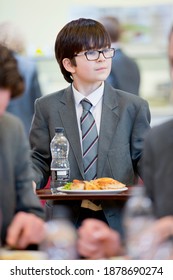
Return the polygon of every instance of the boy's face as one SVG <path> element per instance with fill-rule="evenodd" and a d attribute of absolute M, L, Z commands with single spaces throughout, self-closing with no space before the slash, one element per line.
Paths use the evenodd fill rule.
<path fill-rule="evenodd" d="M 75 57 L 76 61 L 76 66 L 72 66 L 72 68 L 70 72 L 72 73 L 73 79 L 75 84 L 78 83 L 85 85 L 96 85 L 96 86 L 107 78 L 111 70 L 112 58 L 105 58 L 102 52 L 97 55 L 99 55 L 98 59 L 94 60 L 88 60 L 86 57 L 85 52 L 81 52 Z"/>
<path fill-rule="evenodd" d="M 0 117 L 3 115 L 7 107 L 10 100 L 11 93 L 10 89 L 8 89 L 0 88 Z"/>

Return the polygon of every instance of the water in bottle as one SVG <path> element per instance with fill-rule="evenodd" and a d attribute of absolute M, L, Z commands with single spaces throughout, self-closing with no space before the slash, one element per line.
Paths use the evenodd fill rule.
<path fill-rule="evenodd" d="M 69 143 L 67 139 L 64 135 L 64 128 L 60 127 L 56 127 L 55 130 L 55 135 L 52 140 L 50 144 L 51 153 L 52 157 L 51 166 L 51 189 L 52 193 L 57 193 L 57 188 L 60 187 L 64 186 L 69 180 L 70 176 L 70 168 L 68 159 L 69 149 Z"/>

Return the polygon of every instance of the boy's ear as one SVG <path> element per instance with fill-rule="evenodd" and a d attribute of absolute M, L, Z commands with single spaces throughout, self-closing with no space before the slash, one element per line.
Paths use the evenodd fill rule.
<path fill-rule="evenodd" d="M 65 57 L 62 61 L 63 65 L 66 70 L 67 71 L 71 73 L 75 73 L 75 66 L 72 64 L 70 59 L 66 58 Z"/>

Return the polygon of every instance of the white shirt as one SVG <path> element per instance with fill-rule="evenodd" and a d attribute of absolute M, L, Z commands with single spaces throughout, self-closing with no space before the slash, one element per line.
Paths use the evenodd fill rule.
<path fill-rule="evenodd" d="M 102 104 L 104 88 L 104 83 L 102 83 L 100 87 L 89 95 L 87 97 L 82 94 L 75 89 L 73 85 L 72 86 L 74 96 L 76 113 L 77 117 L 78 126 L 80 139 L 81 145 L 81 149 L 82 147 L 82 134 L 81 129 L 80 120 L 83 110 L 81 103 L 80 104 L 81 100 L 85 98 L 91 102 L 93 106 L 92 106 L 90 111 L 91 111 L 95 120 L 98 133 L 99 136 L 101 118 L 102 108 Z"/>

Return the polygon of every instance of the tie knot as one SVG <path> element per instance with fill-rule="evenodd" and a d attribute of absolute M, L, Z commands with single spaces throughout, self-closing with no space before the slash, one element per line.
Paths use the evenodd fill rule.
<path fill-rule="evenodd" d="M 90 111 L 91 107 L 92 107 L 92 105 L 89 100 L 85 99 L 83 99 L 82 101 L 81 99 L 81 104 L 83 108 L 83 110 Z"/>

